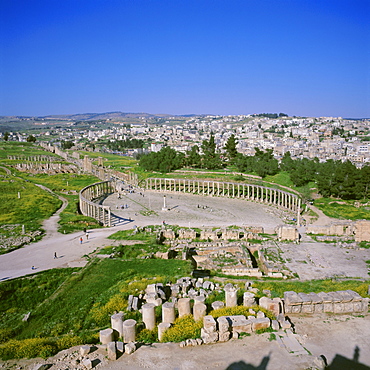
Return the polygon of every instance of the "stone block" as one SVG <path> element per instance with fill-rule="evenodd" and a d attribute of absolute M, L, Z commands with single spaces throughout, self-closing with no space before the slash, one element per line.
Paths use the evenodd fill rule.
<path fill-rule="evenodd" d="M 281 240 L 298 241 L 299 239 L 299 233 L 296 227 L 291 225 L 281 225 L 276 228 L 277 236 L 278 234 L 278 239 Z"/>
<path fill-rule="evenodd" d="M 218 318 L 217 317 L 217 321 L 219 330 L 220 333 L 229 332 L 231 327 L 231 320 L 226 316 L 222 316 Z"/>
<path fill-rule="evenodd" d="M 284 330 L 290 329 L 291 327 L 291 322 L 289 320 L 285 320 L 285 318 L 281 324 L 281 328 Z"/>
<path fill-rule="evenodd" d="M 128 300 L 128 302 L 127 311 L 131 311 L 132 309 L 132 305 L 134 296 L 133 295 L 129 295 Z"/>
<path fill-rule="evenodd" d="M 111 342 L 107 343 L 107 355 L 109 360 L 115 360 L 117 359 L 116 346 L 115 342 Z"/>
<path fill-rule="evenodd" d="M 148 294 L 156 294 L 157 292 L 156 284 L 148 284 L 145 291 L 147 295 Z"/>
<path fill-rule="evenodd" d="M 313 307 L 311 298 L 308 294 L 304 293 L 298 293 L 299 296 L 302 300 L 301 312 L 304 313 L 313 313 Z"/>
<path fill-rule="evenodd" d="M 82 362 L 81 362 L 85 369 L 92 369 L 93 367 L 93 365 L 91 359 L 87 358 L 85 359 L 83 359 Z"/>
<path fill-rule="evenodd" d="M 256 317 L 257 318 L 264 318 L 265 316 L 264 312 L 262 311 L 258 311 Z"/>
<path fill-rule="evenodd" d="M 276 320 L 272 320 L 271 325 L 272 329 L 276 331 L 278 331 L 280 328 L 279 322 Z"/>
<path fill-rule="evenodd" d="M 266 297 L 261 297 L 259 300 L 259 306 L 266 309 L 270 311 L 276 316 L 280 313 L 280 309 L 281 301 L 280 299 L 277 300 Z"/>
<path fill-rule="evenodd" d="M 255 331 L 269 328 L 271 323 L 270 324 L 270 319 L 266 317 L 267 318 L 262 318 L 253 320 L 252 323 L 252 331 Z"/>
<path fill-rule="evenodd" d="M 138 297 L 133 297 L 132 305 L 132 309 L 133 311 L 137 311 L 138 309 L 139 300 Z"/>
<path fill-rule="evenodd" d="M 248 307 L 250 307 L 256 305 L 255 294 L 251 292 L 244 292 L 243 297 L 243 306 Z"/>
<path fill-rule="evenodd" d="M 80 347 L 80 355 L 84 357 L 85 356 L 88 354 L 89 354 L 90 350 L 90 346 L 88 345 L 84 345 Z"/>
<path fill-rule="evenodd" d="M 232 316 L 228 317 L 230 318 L 232 322 L 231 327 L 232 328 L 232 332 L 240 333 L 244 332 L 245 333 L 251 333 L 252 331 L 252 322 L 251 320 L 247 320 L 245 316 L 241 315 L 235 315 L 237 316 Z"/>
<path fill-rule="evenodd" d="M 129 355 L 135 352 L 136 348 L 136 347 L 135 343 L 131 342 L 126 344 L 125 345 L 125 353 Z"/>
<path fill-rule="evenodd" d="M 302 303 L 303 303 L 301 298 L 300 297 L 296 292 L 292 291 L 288 291 L 284 292 L 284 309 L 286 313 L 300 313 L 301 311 Z"/>
<path fill-rule="evenodd" d="M 121 341 L 117 341 L 116 343 L 117 357 L 122 355 L 124 352 L 124 343 Z"/>
<path fill-rule="evenodd" d="M 368 220 L 357 220 L 355 226 L 355 241 L 357 242 L 366 241 L 370 241 L 370 221 Z"/>
<path fill-rule="evenodd" d="M 212 315 L 208 315 L 203 317 L 203 325 L 204 329 L 207 333 L 211 333 L 216 331 L 217 329 L 217 324 L 215 320 Z"/>
<path fill-rule="evenodd" d="M 322 301 L 323 303 L 323 307 L 322 312 L 334 312 L 333 301 L 333 300 L 332 296 L 327 293 L 323 292 L 321 292 L 317 294 Z"/>
<path fill-rule="evenodd" d="M 313 311 L 314 313 L 318 313 L 323 312 L 323 302 L 319 295 L 311 292 L 311 293 L 308 294 L 312 302 L 313 307 Z"/>
<path fill-rule="evenodd" d="M 224 332 L 219 332 L 219 339 L 217 339 L 221 342 L 225 342 L 229 340 L 230 338 L 230 334 L 232 334 L 228 331 Z"/>
<path fill-rule="evenodd" d="M 201 338 L 204 344 L 216 343 L 218 340 L 218 332 L 208 333 L 202 327 L 201 332 Z"/>

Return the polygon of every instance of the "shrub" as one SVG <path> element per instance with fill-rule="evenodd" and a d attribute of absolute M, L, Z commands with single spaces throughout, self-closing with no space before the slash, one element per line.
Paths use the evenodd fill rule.
<path fill-rule="evenodd" d="M 226 307 L 211 311 L 210 313 L 215 319 L 220 317 L 223 316 L 229 316 L 240 315 L 249 316 L 251 315 L 249 311 L 250 307 L 256 312 L 260 311 L 264 312 L 266 317 L 270 318 L 271 320 L 275 319 L 275 317 L 272 312 L 269 311 L 261 307 L 257 306 L 249 307 L 241 306 L 237 306 L 233 307 Z"/>
<path fill-rule="evenodd" d="M 15 330 L 12 328 L 3 328 L 1 329 L 0 330 L 0 343 L 3 343 L 7 341 L 11 338 L 16 334 Z"/>
<path fill-rule="evenodd" d="M 203 320 L 195 321 L 192 315 L 186 315 L 176 319 L 174 323 L 173 327 L 169 328 L 163 335 L 162 342 L 180 342 L 187 339 L 192 339 L 199 338 L 201 329 L 203 326 Z"/>
<path fill-rule="evenodd" d="M 29 338 L 31 339 L 17 340 L 11 340 L 4 344 L 0 345 L 0 357 L 4 360 L 15 358 L 31 358 L 40 357 L 45 358 L 49 357 L 57 351 L 57 347 L 54 341 L 47 338 Z"/>
<path fill-rule="evenodd" d="M 147 343 L 153 343 L 158 342 L 158 331 L 157 326 L 155 329 L 151 330 L 146 329 L 142 329 L 137 336 L 137 340 L 138 342 Z"/>
<path fill-rule="evenodd" d="M 76 346 L 82 344 L 83 344 L 83 342 L 82 338 L 78 336 L 66 335 L 56 340 L 56 345 L 58 349 L 58 351 Z"/>

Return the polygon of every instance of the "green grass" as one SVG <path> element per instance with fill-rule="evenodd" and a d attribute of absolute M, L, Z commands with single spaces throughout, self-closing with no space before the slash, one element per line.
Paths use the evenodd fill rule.
<path fill-rule="evenodd" d="M 190 262 L 177 260 L 135 260 L 127 261 L 107 259 L 97 259 L 82 269 L 61 269 L 46 271 L 30 276 L 0 283 L 0 337 L 5 344 L 12 340 L 23 340 L 29 338 L 46 338 L 50 340 L 61 338 L 67 334 L 80 337 L 81 341 L 90 340 L 97 340 L 98 330 L 110 326 L 110 317 L 115 311 L 126 310 L 128 295 L 144 289 L 147 284 L 160 281 L 164 283 L 170 280 L 175 280 L 182 276 L 188 276 L 191 272 Z M 125 318 L 134 318 L 140 322 L 142 316 L 136 312 L 126 313 Z M 22 317 L 31 310 L 28 322 L 23 322 Z"/>
<path fill-rule="evenodd" d="M 4 253 L 17 247 L 19 247 L 19 243 L 15 242 L 15 239 L 22 235 L 22 225 L 24 225 L 25 234 L 27 235 L 41 229 L 42 221 L 50 217 L 53 213 L 59 209 L 62 203 L 58 198 L 43 190 L 33 184 L 12 176 L 4 176 L 0 182 L 0 236 L 6 238 L 10 241 L 14 240 L 15 245 L 8 248 L 2 248 L 0 253 Z"/>
<path fill-rule="evenodd" d="M 109 246 L 104 248 L 100 250 L 100 253 L 105 254 L 112 254 L 116 257 L 126 259 L 130 259 L 146 257 L 151 256 L 157 252 L 166 252 L 168 249 L 168 247 L 162 244 L 160 240 L 157 239 L 155 231 L 152 232 L 127 230 L 121 230 L 109 236 L 108 239 L 118 240 L 137 241 L 138 243 L 131 245 L 121 245 L 114 247 Z M 154 227 L 147 226 L 153 231 Z"/>
<path fill-rule="evenodd" d="M 52 153 L 45 150 L 39 146 L 32 143 L 22 142 L 18 142 L 8 141 L 10 142 L 0 141 L 0 161 L 8 160 L 7 157 L 9 155 L 22 156 L 26 156 L 43 155 L 59 157 Z"/>
<path fill-rule="evenodd" d="M 370 210 L 360 206 L 359 209 L 353 205 L 354 201 L 343 201 L 339 199 L 327 198 L 321 198 L 314 202 L 315 206 L 324 212 L 324 214 L 330 217 L 341 219 L 357 220 L 362 219 L 370 220 Z"/>
<path fill-rule="evenodd" d="M 98 157 L 102 157 L 103 161 L 104 167 L 108 167 L 119 171 L 123 171 L 128 167 L 130 168 L 136 166 L 137 162 L 138 161 L 126 156 L 122 156 L 106 153 L 91 152 L 83 151 L 78 151 L 80 154 L 80 158 L 82 158 L 86 155 L 93 160 L 93 164 L 98 165 Z"/>
<path fill-rule="evenodd" d="M 59 227 L 58 231 L 64 233 L 70 233 L 81 230 L 101 227 L 98 221 L 90 217 L 80 215 L 78 207 L 79 201 L 78 192 L 86 186 L 95 182 L 99 182 L 100 180 L 94 176 L 90 175 L 62 174 L 51 175 L 41 174 L 34 175 L 30 174 L 21 174 L 21 176 L 31 182 L 43 185 L 50 189 L 57 194 L 61 195 L 68 200 L 68 205 L 60 215 Z"/>
<path fill-rule="evenodd" d="M 294 187 L 294 185 L 290 178 L 290 177 L 289 173 L 285 172 L 281 172 L 273 176 L 271 176 L 269 175 L 265 177 L 265 180 L 268 182 L 275 183 L 280 185 L 285 186 L 292 188 Z"/>

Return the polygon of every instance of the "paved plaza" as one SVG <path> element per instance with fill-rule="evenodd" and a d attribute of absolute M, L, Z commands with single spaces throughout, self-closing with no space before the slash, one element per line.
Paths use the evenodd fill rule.
<path fill-rule="evenodd" d="M 277 207 L 255 203 L 242 199 L 234 199 L 223 197 L 215 197 L 177 193 L 166 193 L 151 191 L 143 191 L 137 190 L 136 192 L 123 194 L 119 200 L 116 193 L 109 196 L 104 200 L 103 204 L 111 207 L 111 212 L 119 218 L 114 221 L 118 224 L 130 224 L 134 225 L 153 224 L 159 224 L 164 221 L 168 224 L 174 224 L 189 227 L 224 227 L 232 225 L 245 226 L 264 226 L 266 233 L 273 233 L 276 226 L 284 222 L 277 216 L 279 213 Z M 165 202 L 165 208 L 168 210 L 163 210 Z"/>

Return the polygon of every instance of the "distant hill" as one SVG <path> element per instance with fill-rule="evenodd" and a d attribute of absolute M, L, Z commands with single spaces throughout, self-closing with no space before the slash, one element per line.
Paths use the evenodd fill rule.
<path fill-rule="evenodd" d="M 55 119 L 78 120 L 82 121 L 87 120 L 105 120 L 109 119 L 132 118 L 138 118 L 143 117 L 147 118 L 156 117 L 162 118 L 172 116 L 168 114 L 159 114 L 137 113 L 124 113 L 119 111 L 117 112 L 95 113 L 70 114 L 72 115 L 52 115 L 40 117 L 38 118 L 49 119 Z"/>

